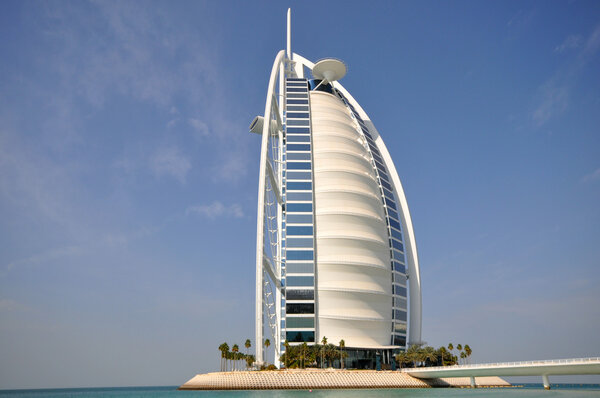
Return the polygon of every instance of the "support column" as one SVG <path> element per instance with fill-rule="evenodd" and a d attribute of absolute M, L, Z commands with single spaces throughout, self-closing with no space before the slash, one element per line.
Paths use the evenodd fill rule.
<path fill-rule="evenodd" d="M 543 381 L 544 389 L 549 390 L 550 390 L 550 384 L 548 375 L 542 375 Z"/>
<path fill-rule="evenodd" d="M 476 388 L 475 376 L 474 378 L 474 376 L 470 376 L 470 384 L 471 388 Z"/>

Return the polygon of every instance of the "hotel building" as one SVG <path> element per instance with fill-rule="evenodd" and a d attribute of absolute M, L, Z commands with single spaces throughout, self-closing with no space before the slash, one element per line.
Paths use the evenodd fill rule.
<path fill-rule="evenodd" d="M 421 340 L 421 292 L 418 257 L 412 223 L 406 199 L 399 176 L 381 136 L 364 110 L 338 81 L 346 72 L 346 66 L 338 60 L 329 59 L 314 63 L 291 51 L 290 14 L 288 9 L 287 48 L 277 54 L 270 74 L 264 115 L 253 119 L 250 130 L 262 137 L 260 167 L 257 225 L 256 278 L 256 322 L 257 362 L 271 362 L 279 365 L 279 357 L 283 352 L 285 339 L 291 344 L 318 343 L 324 338 L 336 346 L 343 338 L 350 356 L 345 362 L 350 367 L 372 367 L 377 355 L 383 363 L 391 364 L 393 353 Z M 269 338 L 275 358 L 265 358 L 265 347 L 260 343 Z"/>

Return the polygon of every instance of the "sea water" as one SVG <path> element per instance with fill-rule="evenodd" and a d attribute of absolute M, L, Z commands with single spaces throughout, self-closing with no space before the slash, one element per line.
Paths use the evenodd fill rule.
<path fill-rule="evenodd" d="M 374 389 L 303 390 L 267 390 L 245 391 L 178 391 L 175 386 L 167 387 L 93 388 L 59 389 L 15 390 L 0 390 L 0 398 L 91 398 L 96 397 L 119 398 L 141 398 L 145 397 L 154 398 L 235 398 L 239 397 L 266 398 L 382 398 L 386 397 L 445 398 L 461 397 L 476 398 L 498 398 L 502 397 L 513 398 L 583 398 L 600 397 L 600 384 L 564 384 L 552 385 L 552 390 L 546 392 L 540 384 L 526 384 L 518 387 L 504 388 L 480 388 L 476 389 L 464 388 Z"/>

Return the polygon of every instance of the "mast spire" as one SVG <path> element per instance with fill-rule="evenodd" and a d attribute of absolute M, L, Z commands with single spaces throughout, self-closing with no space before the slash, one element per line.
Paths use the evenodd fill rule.
<path fill-rule="evenodd" d="M 292 59 L 291 44 L 291 8 L 288 8 L 287 15 L 287 41 L 286 54 L 288 59 L 290 60 Z"/>

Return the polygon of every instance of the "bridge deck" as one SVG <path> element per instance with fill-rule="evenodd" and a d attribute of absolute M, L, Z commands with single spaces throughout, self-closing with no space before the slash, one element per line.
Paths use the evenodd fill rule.
<path fill-rule="evenodd" d="M 469 377 L 492 376 L 532 376 L 565 375 L 577 375 L 600 374 L 600 357 L 594 358 L 584 358 L 553 360 L 532 361 L 497 363 L 465 365 L 460 365 L 441 367 L 413 368 L 402 369 L 402 372 L 421 379 L 425 379 L 447 377 Z"/>

